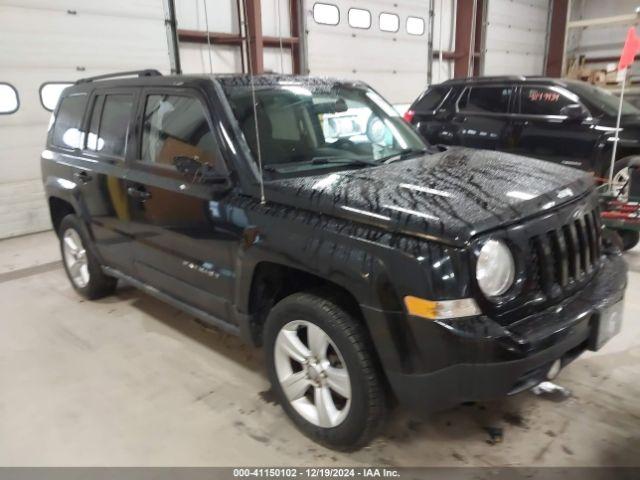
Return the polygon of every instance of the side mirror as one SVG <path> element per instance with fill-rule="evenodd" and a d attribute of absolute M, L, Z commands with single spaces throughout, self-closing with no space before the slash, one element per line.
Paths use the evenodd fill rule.
<path fill-rule="evenodd" d="M 197 156 L 176 156 L 173 160 L 174 165 L 178 171 L 184 175 L 191 182 L 198 182 L 215 185 L 219 185 L 223 187 L 229 187 L 231 183 L 229 175 L 216 172 L 210 164 L 201 162 Z"/>
<path fill-rule="evenodd" d="M 567 105 L 560 110 L 560 114 L 567 117 L 567 121 L 582 121 L 588 117 L 588 113 L 581 104 L 571 104 Z"/>

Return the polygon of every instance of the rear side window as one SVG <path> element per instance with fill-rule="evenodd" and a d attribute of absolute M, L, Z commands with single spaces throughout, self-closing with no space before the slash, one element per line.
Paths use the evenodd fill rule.
<path fill-rule="evenodd" d="M 200 101 L 194 97 L 171 95 L 149 95 L 146 100 L 141 151 L 141 161 L 174 167 L 174 158 L 178 156 L 187 156 L 197 158 L 200 162 L 210 164 L 217 170 L 221 171 L 225 169 L 218 160 L 216 140 L 207 120 L 204 109 Z"/>
<path fill-rule="evenodd" d="M 426 93 L 419 99 L 414 108 L 415 111 L 420 112 L 431 112 L 435 110 L 440 106 L 451 90 L 449 87 L 437 86 L 428 89 Z"/>
<path fill-rule="evenodd" d="M 118 157 L 124 157 L 126 152 L 127 141 L 134 102 L 134 96 L 131 94 L 109 94 L 104 97 L 102 109 L 99 108 L 101 98 L 98 96 L 91 118 L 87 143 L 87 148 L 103 154 Z"/>
<path fill-rule="evenodd" d="M 507 113 L 509 109 L 509 103 L 512 91 L 512 87 L 471 87 L 464 92 L 458 103 L 458 110 L 475 113 Z"/>
<path fill-rule="evenodd" d="M 87 94 L 78 94 L 64 97 L 54 118 L 52 140 L 53 144 L 60 147 L 76 149 L 81 147 L 82 141 L 82 137 L 81 124 L 87 101 Z"/>
<path fill-rule="evenodd" d="M 563 115 L 562 108 L 572 104 L 579 103 L 577 96 L 573 99 L 568 98 L 561 90 L 547 87 L 523 87 L 521 91 L 521 113 L 532 115 Z"/>

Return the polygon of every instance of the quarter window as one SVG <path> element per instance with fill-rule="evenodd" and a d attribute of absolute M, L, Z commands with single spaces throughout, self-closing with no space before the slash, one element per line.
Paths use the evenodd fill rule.
<path fill-rule="evenodd" d="M 551 87 L 523 87 L 521 91 L 521 113 L 532 115 L 563 115 L 562 109 L 568 105 L 580 103 L 576 95 L 573 99 L 568 97 L 562 90 Z"/>
<path fill-rule="evenodd" d="M 465 91 L 459 101 L 458 106 L 459 110 L 474 113 L 507 113 L 509 109 L 509 103 L 511 96 L 512 88 L 508 87 L 471 87 Z"/>
<path fill-rule="evenodd" d="M 332 4 L 320 3 L 315 3 L 313 7 L 313 16 L 316 23 L 328 25 L 338 25 L 340 18 L 340 13 L 338 7 Z"/>
<path fill-rule="evenodd" d="M 141 154 L 141 161 L 173 167 L 175 156 L 187 156 L 195 158 L 202 163 L 211 165 L 218 170 L 223 170 L 222 166 L 216 161 L 218 157 L 215 136 L 209 125 L 201 102 L 194 98 L 184 96 L 168 95 L 149 95 L 147 99 L 145 108 Z"/>
<path fill-rule="evenodd" d="M 407 33 L 413 35 L 417 35 L 419 36 L 424 34 L 425 30 L 425 23 L 422 18 L 418 17 L 408 16 L 406 22 L 406 27 Z"/>
<path fill-rule="evenodd" d="M 399 19 L 398 15 L 393 14 L 389 13 L 381 13 L 379 17 L 379 22 L 380 30 L 388 32 L 397 32 L 399 29 Z"/>
<path fill-rule="evenodd" d="M 431 112 L 437 109 L 445 99 L 449 92 L 451 88 L 440 86 L 430 88 L 421 99 L 420 98 L 414 108 L 415 111 L 422 112 Z"/>
<path fill-rule="evenodd" d="M 13 86 L 7 83 L 0 83 L 0 114 L 9 114 L 14 113 L 18 110 L 19 106 L 19 99 L 17 91 Z"/>
<path fill-rule="evenodd" d="M 40 99 L 43 106 L 46 110 L 50 111 L 54 110 L 63 91 L 73 83 L 69 82 L 48 82 L 41 85 L 40 90 Z"/>
<path fill-rule="evenodd" d="M 355 8 L 350 8 L 348 14 L 348 21 L 350 26 L 355 28 L 364 29 L 369 29 L 371 26 L 371 13 L 367 10 Z"/>
<path fill-rule="evenodd" d="M 53 128 L 52 143 L 56 146 L 75 149 L 80 148 L 82 143 L 82 135 L 81 126 L 87 100 L 86 94 L 69 95 L 63 99 L 53 120 Z"/>

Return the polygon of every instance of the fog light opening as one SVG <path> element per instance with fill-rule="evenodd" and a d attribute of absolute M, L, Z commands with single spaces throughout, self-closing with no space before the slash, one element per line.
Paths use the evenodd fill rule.
<path fill-rule="evenodd" d="M 548 380 L 552 380 L 556 378 L 560 371 L 562 366 L 561 360 L 559 359 L 555 361 L 554 361 L 547 373 L 547 378 Z"/>

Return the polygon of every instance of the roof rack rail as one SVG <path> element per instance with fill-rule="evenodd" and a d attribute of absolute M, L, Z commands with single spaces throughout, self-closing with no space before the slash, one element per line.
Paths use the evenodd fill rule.
<path fill-rule="evenodd" d="M 161 72 L 155 69 L 145 69 L 143 70 L 127 71 L 101 75 L 90 77 L 82 78 L 74 82 L 77 84 L 93 82 L 93 81 L 114 78 L 130 76 L 144 77 L 161 76 Z"/>

